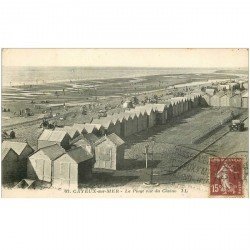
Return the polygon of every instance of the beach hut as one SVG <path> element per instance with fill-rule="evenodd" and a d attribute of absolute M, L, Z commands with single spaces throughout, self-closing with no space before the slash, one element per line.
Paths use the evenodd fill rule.
<path fill-rule="evenodd" d="M 230 106 L 230 102 L 231 96 L 229 95 L 223 95 L 220 99 L 220 106 L 229 107 Z"/>
<path fill-rule="evenodd" d="M 121 113 L 115 114 L 112 116 L 112 120 L 116 120 L 117 124 L 118 122 L 119 124 L 120 135 L 117 136 L 125 137 L 125 128 L 127 121 L 125 118 L 125 113 L 123 112 Z"/>
<path fill-rule="evenodd" d="M 198 93 L 194 93 L 190 95 L 191 97 L 192 105 L 191 103 L 192 108 L 195 108 L 199 106 L 200 104 L 201 95 Z M 213 94 L 209 92 L 207 95 L 209 96 L 208 100 L 210 104 L 210 99 L 213 95 Z"/>
<path fill-rule="evenodd" d="M 143 117 L 140 111 L 138 110 L 137 109 L 136 114 L 138 121 L 138 126 L 137 131 L 140 132 L 143 130 Z"/>
<path fill-rule="evenodd" d="M 98 140 L 95 144 L 95 158 L 96 156 L 95 168 L 107 169 L 114 170 L 123 169 L 124 165 L 124 153 L 125 149 L 123 140 L 115 134 L 111 134 L 103 137 Z"/>
<path fill-rule="evenodd" d="M 29 157 L 27 167 L 27 176 L 29 179 L 45 181 L 46 182 L 51 182 L 52 178 L 52 174 L 54 162 L 54 160 L 61 156 L 61 155 L 65 153 L 65 151 L 60 145 L 56 144 L 38 149 L 34 154 Z"/>
<path fill-rule="evenodd" d="M 141 121 L 140 127 L 142 131 L 147 129 L 148 127 L 148 114 L 146 109 L 145 106 L 137 106 L 135 109 L 135 111 L 139 113 L 140 112 L 142 116 L 141 117 L 141 118 L 140 123 Z"/>
<path fill-rule="evenodd" d="M 134 134 L 138 132 L 138 118 L 136 114 L 137 113 L 131 112 L 130 111 L 130 116 L 132 120 L 132 134 Z"/>
<path fill-rule="evenodd" d="M 178 98 L 174 97 L 175 98 L 171 98 L 170 100 L 173 107 L 173 117 L 176 117 L 180 115 L 180 103 Z"/>
<path fill-rule="evenodd" d="M 173 116 L 173 107 L 170 101 L 167 101 L 165 104 L 164 113 L 165 111 L 165 121 L 167 122 L 171 120 Z"/>
<path fill-rule="evenodd" d="M 71 139 L 67 132 L 63 131 L 55 130 L 51 130 L 45 129 L 42 133 L 38 139 L 38 149 L 56 144 L 60 145 L 62 148 L 67 149 L 69 148 L 69 144 Z"/>
<path fill-rule="evenodd" d="M 19 163 L 19 158 L 17 153 L 11 148 L 3 148 L 2 146 L 1 156 L 2 162 L 1 166 L 2 174 L 2 184 L 8 184 L 14 182 L 12 181 L 17 181 L 22 179 L 22 175 L 20 178 Z"/>
<path fill-rule="evenodd" d="M 155 126 L 156 122 L 156 112 L 151 105 L 145 105 L 145 111 L 147 115 L 148 123 L 148 127 L 150 128 L 154 126 Z"/>
<path fill-rule="evenodd" d="M 206 94 L 210 95 L 208 96 L 213 96 L 215 93 L 215 89 L 213 88 L 206 88 L 205 93 L 206 91 Z"/>
<path fill-rule="evenodd" d="M 80 135 L 72 141 L 71 142 L 71 148 L 75 147 L 79 147 L 79 146 L 86 150 L 88 152 L 94 155 L 95 151 L 94 145 L 97 140 L 99 140 L 99 138 L 95 135 L 91 133 L 89 134 Z"/>
<path fill-rule="evenodd" d="M 125 137 L 129 136 L 133 134 L 133 120 L 130 114 L 131 113 L 124 113 L 123 116 L 124 114 L 124 119 L 126 122 L 124 124 L 124 135 L 123 133 L 124 137 Z"/>
<path fill-rule="evenodd" d="M 97 124 L 101 124 L 105 130 L 105 133 L 108 134 L 115 133 L 119 136 L 120 135 L 121 127 L 120 122 L 116 119 L 112 118 L 111 116 L 107 116 L 102 118 L 96 119 L 93 120 L 92 123 Z"/>
<path fill-rule="evenodd" d="M 242 94 L 242 108 L 248 108 L 248 92 L 244 92 L 246 93 Z"/>
<path fill-rule="evenodd" d="M 168 116 L 167 110 L 167 106 L 164 104 L 153 104 L 153 106 L 152 106 L 155 113 L 155 124 L 159 125 L 161 124 L 165 124 L 167 120 L 167 114 Z"/>
<path fill-rule="evenodd" d="M 221 106 L 221 97 L 222 97 L 226 94 L 223 92 L 219 92 L 217 93 L 213 96 L 210 98 L 210 105 L 213 106 Z"/>
<path fill-rule="evenodd" d="M 109 134 L 115 133 L 116 135 L 120 136 L 121 134 L 121 123 L 119 119 L 112 116 L 110 118 L 112 122 L 110 127 Z"/>
<path fill-rule="evenodd" d="M 172 102 L 173 112 L 173 117 L 177 117 L 178 116 L 177 105 L 175 102 L 173 104 Z"/>
<path fill-rule="evenodd" d="M 183 100 L 183 112 L 188 112 L 189 108 L 189 99 L 185 97 Z"/>
<path fill-rule="evenodd" d="M 213 97 L 208 94 L 204 94 L 206 95 L 203 95 L 204 104 L 207 105 L 209 105 L 210 107 L 211 103 L 211 97 Z M 193 102 L 194 104 L 194 97 L 191 97 L 192 102 L 191 100 L 192 106 L 193 107 L 194 107 Z"/>
<path fill-rule="evenodd" d="M 61 131 L 65 131 L 69 135 L 71 139 L 73 139 L 80 135 L 80 133 L 78 129 L 76 127 L 72 126 L 65 126 L 62 128 L 57 127 L 55 130 Z"/>
<path fill-rule="evenodd" d="M 232 107 L 241 108 L 242 104 L 241 101 L 242 103 L 242 99 L 240 94 L 236 94 L 230 98 L 230 106 Z"/>
<path fill-rule="evenodd" d="M 52 186 L 59 188 L 72 188 L 77 189 L 79 184 L 84 183 L 84 181 L 89 180 L 92 176 L 92 169 L 94 165 L 94 160 L 93 155 L 89 153 L 81 147 L 77 147 L 66 152 L 55 160 L 52 175 Z"/>
<path fill-rule="evenodd" d="M 31 155 L 34 151 L 33 149 L 28 143 L 24 142 L 5 141 L 4 142 L 3 140 L 2 147 L 3 148 L 9 148 L 13 149 L 18 156 L 19 166 L 19 171 L 18 176 L 21 178 L 25 178 L 27 175 L 27 162 L 29 155 Z"/>

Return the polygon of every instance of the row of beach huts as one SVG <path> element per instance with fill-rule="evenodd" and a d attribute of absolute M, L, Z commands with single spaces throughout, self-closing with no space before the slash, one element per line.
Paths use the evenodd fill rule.
<path fill-rule="evenodd" d="M 2 144 L 2 177 L 3 183 L 14 182 L 29 180 L 29 186 L 35 185 L 36 181 L 47 183 L 54 187 L 78 188 L 79 184 L 84 183 L 92 177 L 92 169 L 98 169 L 119 170 L 124 168 L 124 157 L 125 145 L 124 138 L 152 127 L 156 125 L 165 124 L 175 118 L 193 108 L 198 107 L 201 103 L 201 94 L 193 94 L 189 96 L 171 98 L 166 103 L 158 104 L 147 104 L 143 106 L 137 106 L 134 108 L 128 109 L 121 113 L 95 119 L 91 123 L 79 124 L 75 124 L 52 130 L 45 129 L 38 138 L 37 143 L 37 150 L 34 151 L 27 143 L 22 142 L 4 141 Z"/>
<path fill-rule="evenodd" d="M 237 91 L 239 92 L 234 92 L 228 91 L 230 92 L 224 91 L 222 91 L 216 92 L 215 89 L 207 89 L 205 95 L 203 95 L 203 98 L 209 106 L 224 107 L 246 108 L 248 108 L 248 93 L 247 91 L 243 92 Z"/>

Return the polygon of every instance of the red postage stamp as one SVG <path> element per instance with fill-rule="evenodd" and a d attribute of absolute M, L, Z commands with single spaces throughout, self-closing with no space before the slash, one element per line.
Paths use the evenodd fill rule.
<path fill-rule="evenodd" d="M 243 159 L 241 158 L 221 158 L 217 157 L 219 158 L 211 158 L 210 161 L 210 196 L 242 196 L 243 194 Z"/>

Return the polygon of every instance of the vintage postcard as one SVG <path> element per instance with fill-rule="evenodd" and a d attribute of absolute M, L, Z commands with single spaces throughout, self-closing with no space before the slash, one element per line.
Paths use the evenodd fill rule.
<path fill-rule="evenodd" d="M 97 197 L 162 198 L 241 198 L 248 197 L 248 99 L 248 49 L 2 49 L 2 85 L 1 102 L 2 150 L 1 177 L 2 197 L 44 197 L 93 198 Z"/>

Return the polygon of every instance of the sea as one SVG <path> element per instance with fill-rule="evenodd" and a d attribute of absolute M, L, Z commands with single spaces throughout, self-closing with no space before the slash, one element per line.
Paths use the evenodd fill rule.
<path fill-rule="evenodd" d="M 179 74 L 187 74 L 191 73 L 193 74 L 212 73 L 219 69 L 211 68 L 142 68 L 120 67 L 15 67 L 2 67 L 2 86 L 11 86 L 29 84 L 42 84 L 79 80 L 100 80 L 104 79 L 125 78 L 131 78 L 147 76 L 152 75 L 159 75 L 166 74 L 164 75 Z"/>

